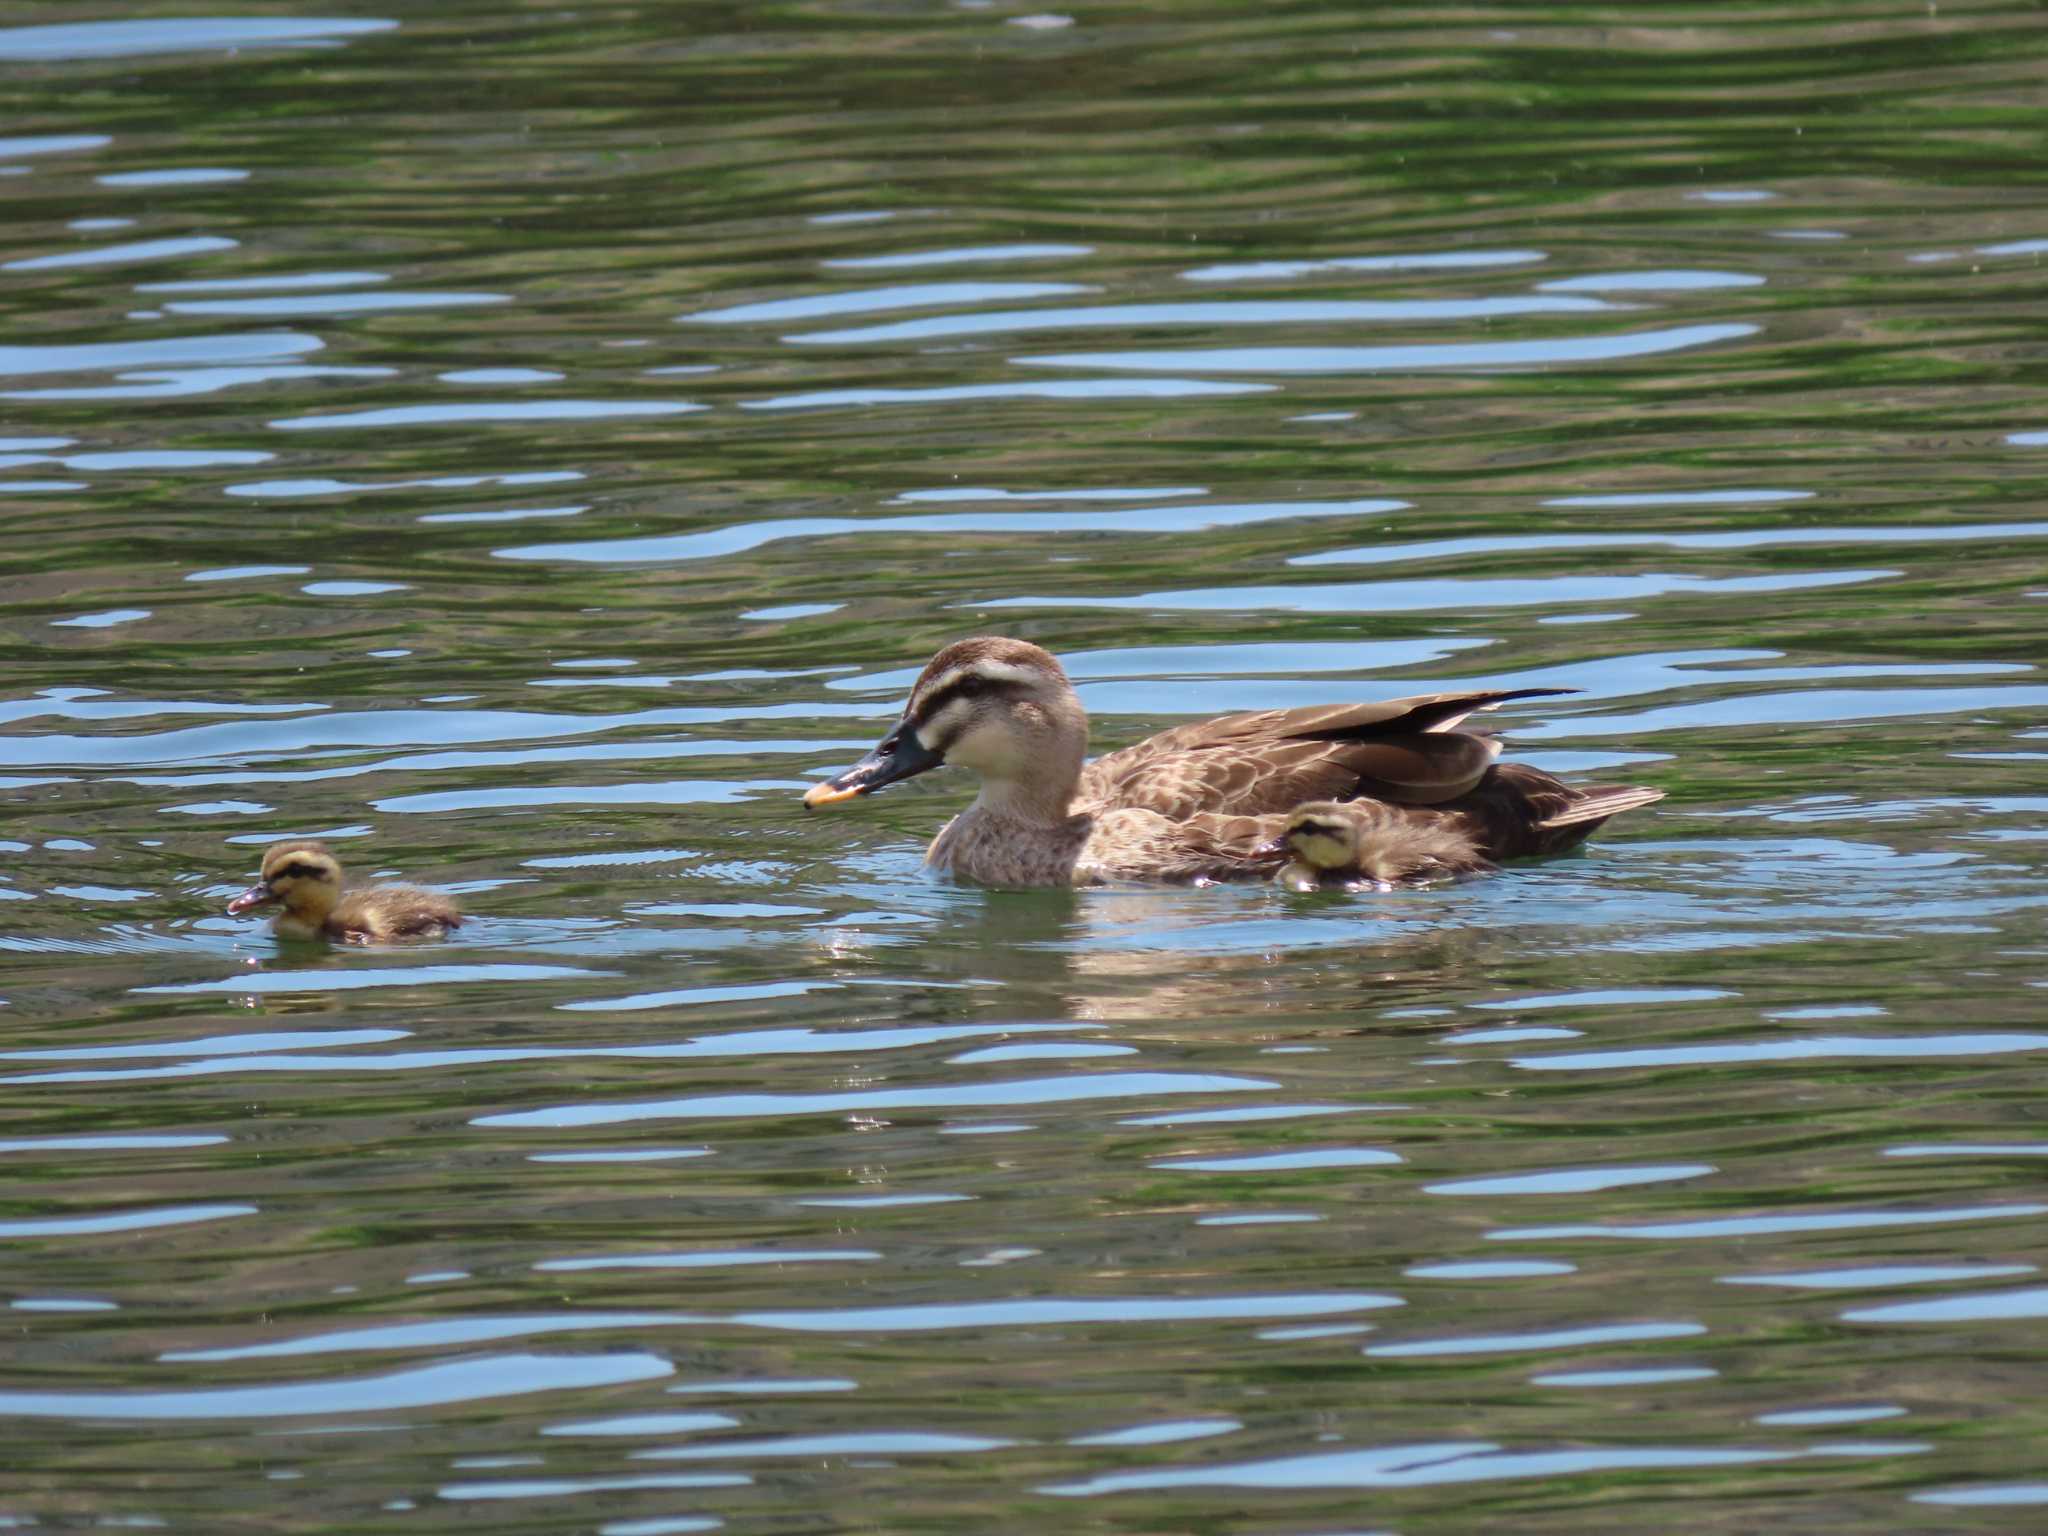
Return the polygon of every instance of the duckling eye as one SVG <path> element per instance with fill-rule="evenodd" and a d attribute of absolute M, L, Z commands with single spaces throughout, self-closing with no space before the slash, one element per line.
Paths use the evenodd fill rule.
<path fill-rule="evenodd" d="M 287 866 L 271 878 L 271 883 L 289 879 L 317 879 L 320 873 L 315 867 L 302 863 L 294 863 Z"/>

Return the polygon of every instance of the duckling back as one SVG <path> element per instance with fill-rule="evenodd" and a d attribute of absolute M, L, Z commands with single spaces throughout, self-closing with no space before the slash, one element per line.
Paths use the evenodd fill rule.
<path fill-rule="evenodd" d="M 454 901 L 442 894 L 411 885 L 381 885 L 346 894 L 330 914 L 326 926 L 330 934 L 347 942 L 365 943 L 440 937 L 462 923 L 462 914 Z"/>

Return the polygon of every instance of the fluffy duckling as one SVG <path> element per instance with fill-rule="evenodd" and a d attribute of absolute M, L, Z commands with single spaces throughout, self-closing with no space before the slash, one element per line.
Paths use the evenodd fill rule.
<path fill-rule="evenodd" d="M 944 648 L 916 680 L 900 721 L 863 760 L 805 794 L 808 809 L 846 802 L 942 765 L 966 766 L 981 780 L 976 802 L 945 825 L 926 852 L 926 863 L 946 874 L 996 886 L 1052 886 L 1134 881 L 1198 882 L 1270 878 L 1286 855 L 1274 842 L 1294 806 L 1329 799 L 1374 805 L 1388 820 L 1433 825 L 1451 815 L 1482 861 L 1558 852 L 1574 846 L 1609 816 L 1663 798 L 1659 790 L 1626 786 L 1574 787 L 1526 765 L 1496 763 L 1501 744 L 1485 731 L 1460 728 L 1469 717 L 1510 700 L 1572 692 L 1546 688 L 1441 693 L 1383 702 L 1254 711 L 1183 725 L 1088 762 L 1086 714 L 1058 660 L 1038 646 L 1011 638 L 977 637 Z"/>
<path fill-rule="evenodd" d="M 1287 889 L 1300 892 L 1322 889 L 1385 890 L 1495 870 L 1452 814 L 1425 820 L 1372 801 L 1304 803 L 1289 814 L 1281 837 L 1266 851 L 1286 853 L 1289 860 L 1274 878 Z"/>
<path fill-rule="evenodd" d="M 328 938 L 355 945 L 441 936 L 462 922 L 457 905 L 447 897 L 412 885 L 379 885 L 344 893 L 340 863 L 323 842 L 300 839 L 275 843 L 264 854 L 259 882 L 233 899 L 226 909 L 232 915 L 278 902 L 284 909 L 272 919 L 272 928 L 280 937 L 299 939 Z"/>

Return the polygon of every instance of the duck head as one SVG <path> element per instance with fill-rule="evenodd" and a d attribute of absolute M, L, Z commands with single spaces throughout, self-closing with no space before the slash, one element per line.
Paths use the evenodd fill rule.
<path fill-rule="evenodd" d="M 338 902 L 343 887 L 340 863 L 323 843 L 313 840 L 292 840 L 274 844 L 264 854 L 259 881 L 236 897 L 226 907 L 230 915 L 281 902 L 289 919 L 308 928 L 317 929 Z"/>
<path fill-rule="evenodd" d="M 999 637 L 979 637 L 950 644 L 930 661 L 914 685 L 900 720 L 872 751 L 852 767 L 811 789 L 803 799 L 810 809 L 846 802 L 942 765 L 965 766 L 981 776 L 983 803 L 1008 813 L 1042 817 L 1063 816 L 1079 778 L 1086 747 L 1086 715 L 1063 669 L 1051 654 L 1027 642 Z"/>

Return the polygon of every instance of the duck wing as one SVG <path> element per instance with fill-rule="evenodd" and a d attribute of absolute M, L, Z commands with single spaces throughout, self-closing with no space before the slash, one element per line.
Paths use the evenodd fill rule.
<path fill-rule="evenodd" d="M 1273 816 L 1307 800 L 1371 797 L 1404 804 L 1438 804 L 1475 791 L 1500 750 L 1492 737 L 1455 728 L 1470 715 L 1515 698 L 1553 695 L 1571 690 L 1526 689 L 1436 694 L 1383 702 L 1250 712 L 1177 727 L 1096 760 L 1084 770 L 1076 805 L 1093 809 L 1137 807 L 1180 820 L 1203 813 Z"/>
<path fill-rule="evenodd" d="M 1150 809 L 1125 808 L 1110 809 L 1093 818 L 1090 834 L 1077 861 L 1075 883 L 1185 883 L 1264 879 L 1277 871 L 1287 856 L 1279 841 L 1284 817 L 1199 813 L 1175 820 Z"/>

